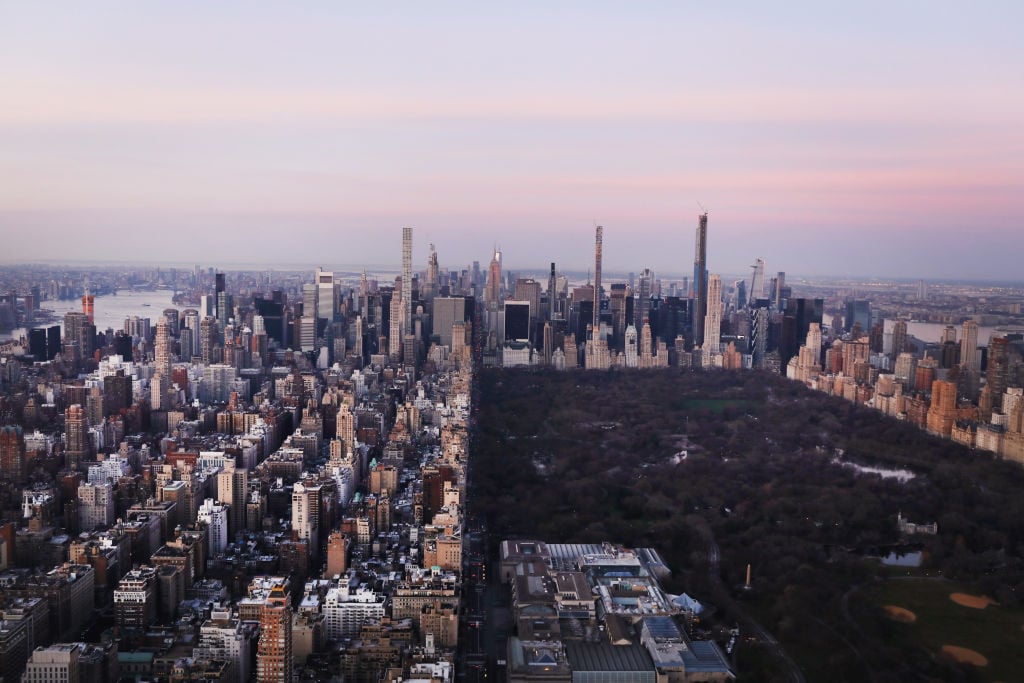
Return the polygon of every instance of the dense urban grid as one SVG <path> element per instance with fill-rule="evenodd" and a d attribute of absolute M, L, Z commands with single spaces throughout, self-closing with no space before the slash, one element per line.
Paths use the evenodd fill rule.
<path fill-rule="evenodd" d="M 316 269 L 312 272 L 17 265 L 0 271 L 0 542 L 0 663 L 4 680 L 290 681 L 299 679 L 442 683 L 489 677 L 519 682 L 729 680 L 737 675 L 732 657 L 738 630 L 720 640 L 692 636 L 703 596 L 670 595 L 659 581 L 672 573 L 655 548 L 635 548 L 618 538 L 595 544 L 491 537 L 484 519 L 471 516 L 475 382 L 488 367 L 679 372 L 769 371 L 861 404 L 973 448 L 1024 464 L 1024 288 L 966 283 L 790 281 L 757 258 L 748 277 L 711 272 L 713 230 L 706 213 L 698 216 L 692 274 L 659 278 L 647 268 L 620 278 L 602 269 L 603 227 L 597 227 L 592 272 L 508 272 L 496 247 L 487 267 L 443 268 L 433 244 L 424 270 L 413 269 L 413 229 L 401 230 L 401 269 L 396 273 Z M 98 324 L 108 308 L 141 292 L 154 294 L 115 326 Z M 935 533 L 900 516 L 900 531 Z"/>

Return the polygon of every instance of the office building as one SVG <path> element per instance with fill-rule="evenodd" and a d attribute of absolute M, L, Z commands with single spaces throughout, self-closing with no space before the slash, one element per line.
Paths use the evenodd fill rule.
<path fill-rule="evenodd" d="M 527 301 L 531 305 L 529 310 L 531 321 L 540 319 L 540 303 L 541 295 L 540 284 L 535 280 L 531 278 L 517 278 L 515 285 L 513 297 L 517 301 Z"/>
<path fill-rule="evenodd" d="M 21 679 L 22 683 L 87 683 L 81 679 L 80 670 L 80 651 L 77 643 L 57 643 L 43 647 L 36 647 L 27 663 L 25 671 Z"/>
<path fill-rule="evenodd" d="M 302 286 L 302 313 L 299 323 L 299 334 L 298 345 L 300 350 L 304 352 L 315 352 L 317 348 L 317 314 L 318 288 L 316 284 L 307 283 Z"/>
<path fill-rule="evenodd" d="M 765 263 L 763 259 L 759 257 L 755 260 L 755 264 L 751 267 L 753 272 L 752 273 L 751 285 L 749 295 L 750 302 L 765 298 L 764 283 L 764 277 Z"/>
<path fill-rule="evenodd" d="M 978 348 L 978 326 L 976 322 L 972 320 L 968 320 L 963 323 L 961 337 L 960 364 L 962 370 L 976 373 L 980 373 L 980 354 Z"/>
<path fill-rule="evenodd" d="M 117 626 L 122 629 L 146 629 L 157 620 L 157 583 L 156 568 L 145 566 L 130 571 L 122 577 L 113 595 L 115 615 Z"/>
<path fill-rule="evenodd" d="M 320 320 L 333 321 L 335 313 L 337 309 L 337 301 L 335 279 L 332 272 L 328 272 L 318 268 L 315 273 L 314 277 L 317 291 L 316 308 L 316 317 Z"/>
<path fill-rule="evenodd" d="M 495 249 L 489 266 L 484 294 L 484 301 L 488 308 L 492 310 L 496 310 L 501 299 L 501 260 L 502 256 L 500 251 Z"/>
<path fill-rule="evenodd" d="M 452 328 L 455 323 L 464 321 L 465 303 L 465 297 L 437 297 L 433 299 L 432 306 L 433 313 L 432 317 L 433 329 L 433 334 L 439 338 L 440 344 L 451 349 L 452 345 Z"/>
<path fill-rule="evenodd" d="M 871 329 L 871 313 L 870 302 L 866 300 L 851 300 L 846 301 L 845 308 L 846 314 L 844 318 L 844 330 L 848 333 L 853 332 L 855 328 L 859 329 L 861 334 L 868 334 Z"/>
<path fill-rule="evenodd" d="M 529 341 L 530 321 L 530 303 L 526 301 L 510 301 L 505 301 L 503 306 L 504 316 L 504 341 Z"/>

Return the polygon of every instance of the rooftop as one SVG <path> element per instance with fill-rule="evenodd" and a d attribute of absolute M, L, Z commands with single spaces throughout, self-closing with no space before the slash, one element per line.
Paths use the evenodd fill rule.
<path fill-rule="evenodd" d="M 566 641 L 565 645 L 567 658 L 574 671 L 610 672 L 645 671 L 654 671 L 654 663 L 646 649 L 637 644 L 623 645 L 615 645 L 606 642 L 594 643 L 582 641 Z"/>

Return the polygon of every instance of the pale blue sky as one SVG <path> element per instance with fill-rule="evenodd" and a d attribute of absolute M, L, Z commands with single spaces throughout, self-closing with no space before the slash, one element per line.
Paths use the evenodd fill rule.
<path fill-rule="evenodd" d="M 511 266 L 541 266 L 549 261 L 586 268 L 595 220 L 605 225 L 606 262 L 611 269 L 687 272 L 699 200 L 710 210 L 710 269 L 738 273 L 757 256 L 790 273 L 1021 278 L 1024 204 L 1024 13 L 1021 3 L 676 3 L 403 3 L 374 8 L 345 3 L 90 3 L 0 3 L 0 260 L 120 256 L 193 262 L 268 261 L 397 263 L 401 225 L 415 227 L 417 264 L 425 261 L 427 240 L 436 242 L 443 265 L 459 267 L 500 243 Z"/>

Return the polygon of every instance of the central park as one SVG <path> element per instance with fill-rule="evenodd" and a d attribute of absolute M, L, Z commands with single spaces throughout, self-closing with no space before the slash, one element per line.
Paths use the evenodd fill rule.
<path fill-rule="evenodd" d="M 868 409 L 808 390 L 801 384 L 760 372 L 641 371 L 575 372 L 487 370 L 479 375 L 480 410 L 474 428 L 473 513 L 485 519 L 493 537 L 535 538 L 564 543 L 612 543 L 658 549 L 673 572 L 665 588 L 697 597 L 716 607 L 704 628 L 763 634 L 777 643 L 809 680 L 1009 680 L 1024 667 L 1024 564 L 1021 559 L 1024 548 L 1024 472 L 1019 466 L 965 448 Z M 773 680 L 786 665 L 760 637 L 747 637 L 734 653 L 738 680 Z"/>

